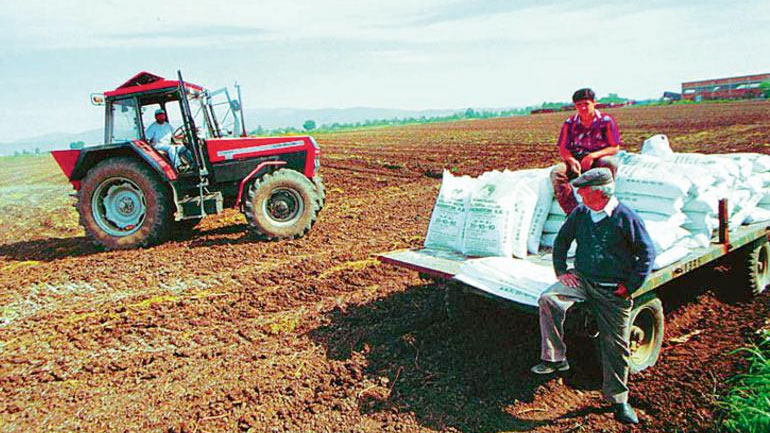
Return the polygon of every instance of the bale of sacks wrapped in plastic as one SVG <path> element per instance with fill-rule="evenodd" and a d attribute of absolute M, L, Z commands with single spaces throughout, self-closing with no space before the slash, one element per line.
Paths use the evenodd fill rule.
<path fill-rule="evenodd" d="M 692 249 L 708 246 L 718 226 L 718 201 L 727 198 L 730 226 L 770 220 L 770 155 L 752 153 L 718 154 L 674 153 L 665 135 L 656 135 L 645 141 L 641 153 L 618 152 L 619 167 L 616 177 L 616 197 L 642 217 L 658 254 L 653 268 L 658 269 L 680 260 Z M 476 178 L 454 176 L 445 170 L 426 236 L 425 247 L 445 249 L 474 257 L 500 256 L 522 258 L 552 246 L 559 230 L 567 216 L 555 200 L 549 176 L 551 168 L 512 171 L 490 171 Z"/>

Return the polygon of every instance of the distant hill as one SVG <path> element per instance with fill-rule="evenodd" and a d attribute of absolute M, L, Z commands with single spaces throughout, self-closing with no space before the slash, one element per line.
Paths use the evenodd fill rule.
<path fill-rule="evenodd" d="M 37 148 L 41 153 L 59 149 L 68 149 L 71 142 L 82 141 L 87 144 L 95 144 L 103 142 L 103 129 L 95 129 L 78 133 L 52 133 L 40 136 L 18 140 L 13 142 L 0 143 L 0 155 L 11 155 L 15 152 L 21 152 L 26 151 L 34 154 Z"/>
<path fill-rule="evenodd" d="M 244 115 L 247 129 L 251 131 L 260 126 L 266 130 L 291 127 L 301 129 L 304 122 L 312 119 L 319 126 L 337 123 L 354 123 L 369 120 L 377 120 L 399 118 L 411 118 L 445 116 L 464 111 L 466 108 L 444 109 L 411 110 L 367 107 L 354 107 L 352 108 L 334 108 L 312 109 L 290 108 L 266 108 L 246 109 Z M 0 143 L 0 155 L 11 155 L 15 152 L 27 151 L 34 154 L 37 148 L 41 153 L 59 149 L 68 149 L 71 142 L 83 141 L 86 145 L 103 143 L 103 130 L 100 128 L 78 133 L 52 133 L 40 136 L 27 138 L 11 142 Z M 479 110 L 502 110 L 499 108 L 473 108 Z"/>

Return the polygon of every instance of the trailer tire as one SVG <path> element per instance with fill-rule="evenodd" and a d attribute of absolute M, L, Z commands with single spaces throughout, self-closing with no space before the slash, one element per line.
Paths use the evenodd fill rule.
<path fill-rule="evenodd" d="M 249 188 L 247 198 L 244 204 L 244 212 L 251 228 L 271 240 L 299 238 L 307 233 L 316 221 L 319 204 L 315 185 L 301 173 L 290 169 L 281 169 L 254 181 Z"/>
<path fill-rule="evenodd" d="M 156 173 L 140 160 L 132 157 L 117 157 L 102 161 L 92 168 L 83 179 L 79 193 L 77 207 L 79 212 L 81 225 L 85 228 L 86 234 L 93 243 L 107 250 L 127 249 L 152 245 L 166 240 L 169 236 L 172 211 L 168 190 Z"/>
<path fill-rule="evenodd" d="M 770 283 L 770 270 L 768 261 L 770 256 L 770 246 L 767 241 L 747 249 L 736 256 L 737 262 L 736 262 L 740 285 L 740 289 L 744 292 L 740 295 L 750 298 L 756 296 L 763 292 Z"/>
<path fill-rule="evenodd" d="M 640 372 L 654 365 L 657 361 L 662 346 L 664 330 L 664 313 L 661 301 L 657 297 L 633 306 L 630 316 L 629 351 L 629 366 L 631 375 Z"/>

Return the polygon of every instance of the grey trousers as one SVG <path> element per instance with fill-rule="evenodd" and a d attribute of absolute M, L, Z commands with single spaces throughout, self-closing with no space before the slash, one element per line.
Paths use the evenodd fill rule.
<path fill-rule="evenodd" d="M 598 327 L 600 348 L 603 370 L 603 396 L 612 403 L 625 403 L 628 399 L 627 379 L 629 371 L 628 362 L 629 353 L 630 314 L 633 301 L 613 295 L 614 287 L 602 286 L 578 275 L 581 284 L 575 288 L 570 288 L 558 282 L 546 290 L 539 298 L 539 309 L 541 337 L 541 358 L 545 361 L 561 361 L 566 359 L 566 350 L 563 327 L 567 310 L 576 302 L 587 301 L 595 316 Z"/>

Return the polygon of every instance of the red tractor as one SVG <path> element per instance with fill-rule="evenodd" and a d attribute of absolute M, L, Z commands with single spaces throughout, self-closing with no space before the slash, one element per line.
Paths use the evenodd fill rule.
<path fill-rule="evenodd" d="M 239 88 L 237 98 L 231 98 L 227 89 L 211 91 L 183 80 L 180 72 L 176 81 L 142 71 L 114 90 L 92 96 L 92 103 L 106 106 L 104 144 L 69 150 L 53 151 L 53 156 L 77 192 L 80 221 L 89 237 L 98 245 L 110 250 L 148 246 L 166 240 L 173 230 L 191 230 L 204 216 L 220 213 L 224 207 L 234 207 L 244 212 L 250 228 L 269 239 L 299 238 L 311 228 L 324 204 L 325 193 L 320 174 L 320 147 L 311 136 L 246 137 Z M 166 154 L 148 143 L 145 131 L 157 109 L 169 113 L 169 120 L 181 122 L 170 140 L 188 155 L 188 164 L 175 168 Z"/>

